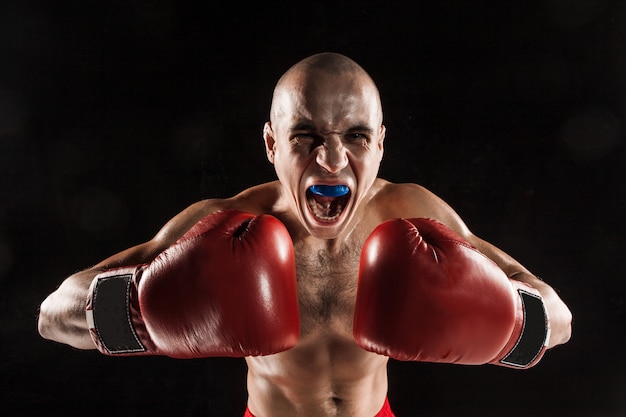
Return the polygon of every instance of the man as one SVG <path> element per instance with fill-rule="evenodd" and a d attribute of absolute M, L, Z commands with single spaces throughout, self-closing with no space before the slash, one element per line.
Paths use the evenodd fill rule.
<path fill-rule="evenodd" d="M 448 205 L 418 184 L 394 184 L 377 177 L 384 148 L 385 129 L 379 93 L 371 77 L 354 61 L 336 53 L 323 53 L 306 58 L 289 69 L 276 83 L 269 120 L 263 130 L 266 152 L 279 180 L 253 187 L 233 197 L 197 202 L 173 218 L 148 242 L 126 250 L 66 279 L 42 304 L 38 326 L 43 337 L 84 349 L 98 348 L 105 354 L 160 354 L 176 357 L 245 356 L 248 367 L 248 416 L 393 416 L 387 401 L 387 358 L 473 364 L 487 363 L 522 368 L 534 365 L 545 349 L 564 343 L 570 338 L 571 314 L 554 290 L 501 250 L 475 236 Z"/>

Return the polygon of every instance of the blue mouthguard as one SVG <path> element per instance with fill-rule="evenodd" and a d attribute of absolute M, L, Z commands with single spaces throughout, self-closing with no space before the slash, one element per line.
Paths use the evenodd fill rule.
<path fill-rule="evenodd" d="M 310 191 L 314 194 L 324 197 L 340 197 L 345 195 L 349 193 L 349 188 L 344 185 L 315 185 L 310 187 Z"/>

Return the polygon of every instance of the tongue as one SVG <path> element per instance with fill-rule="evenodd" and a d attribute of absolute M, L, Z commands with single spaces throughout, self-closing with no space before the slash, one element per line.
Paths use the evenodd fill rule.
<path fill-rule="evenodd" d="M 310 187 L 310 191 L 314 194 L 318 196 L 325 197 L 339 197 L 348 194 L 349 190 L 348 186 L 342 185 L 315 185 Z"/>

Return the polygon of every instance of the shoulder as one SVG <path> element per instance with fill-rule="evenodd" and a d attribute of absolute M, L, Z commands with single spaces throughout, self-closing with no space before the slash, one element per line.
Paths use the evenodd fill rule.
<path fill-rule="evenodd" d="M 180 237 L 195 224 L 203 218 L 213 213 L 224 210 L 238 210 L 257 215 L 271 212 L 272 202 L 275 198 L 277 192 L 275 183 L 266 183 L 247 189 L 232 197 L 221 199 L 210 199 L 202 200 L 190 205 L 167 222 L 154 238 L 155 240 L 164 242 L 171 244 Z"/>
<path fill-rule="evenodd" d="M 233 197 L 224 199 L 208 199 L 197 202 L 189 206 L 176 215 L 160 228 L 153 238 L 148 241 L 127 249 L 108 258 L 95 266 L 106 269 L 116 266 L 138 264 L 151 261 L 161 252 L 173 244 L 198 222 L 205 217 L 218 211 L 230 209 L 244 211 L 254 214 L 262 214 L 272 197 L 274 187 L 271 183 L 247 190 Z"/>
<path fill-rule="evenodd" d="M 381 214 L 384 220 L 395 218 L 428 218 L 439 221 L 456 231 L 462 235 L 467 235 L 469 232 L 467 227 L 456 212 L 442 199 L 434 193 L 421 185 L 413 183 L 394 183 L 382 180 L 372 202 L 377 211 Z"/>
<path fill-rule="evenodd" d="M 438 206 L 442 200 L 433 193 L 421 185 L 412 183 L 396 183 L 380 180 L 377 184 L 376 192 L 372 201 L 380 209 L 391 217 L 426 217 L 433 214 L 432 210 Z"/>

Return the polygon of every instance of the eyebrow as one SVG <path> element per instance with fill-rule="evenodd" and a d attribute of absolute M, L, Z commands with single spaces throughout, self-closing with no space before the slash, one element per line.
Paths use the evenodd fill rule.
<path fill-rule="evenodd" d="M 290 131 L 318 131 L 317 127 L 312 123 L 307 121 L 302 121 L 297 123 L 292 127 L 291 127 Z M 363 132 L 371 134 L 374 130 L 370 127 L 362 124 L 352 126 L 347 129 L 345 133 Z"/>
<path fill-rule="evenodd" d="M 313 131 L 317 130 L 313 123 L 306 121 L 302 121 L 295 124 L 295 125 L 290 128 L 290 131 Z"/>
<path fill-rule="evenodd" d="M 347 130 L 347 133 L 361 132 L 370 133 L 370 134 L 373 133 L 374 130 L 370 127 L 366 125 L 355 125 Z"/>

